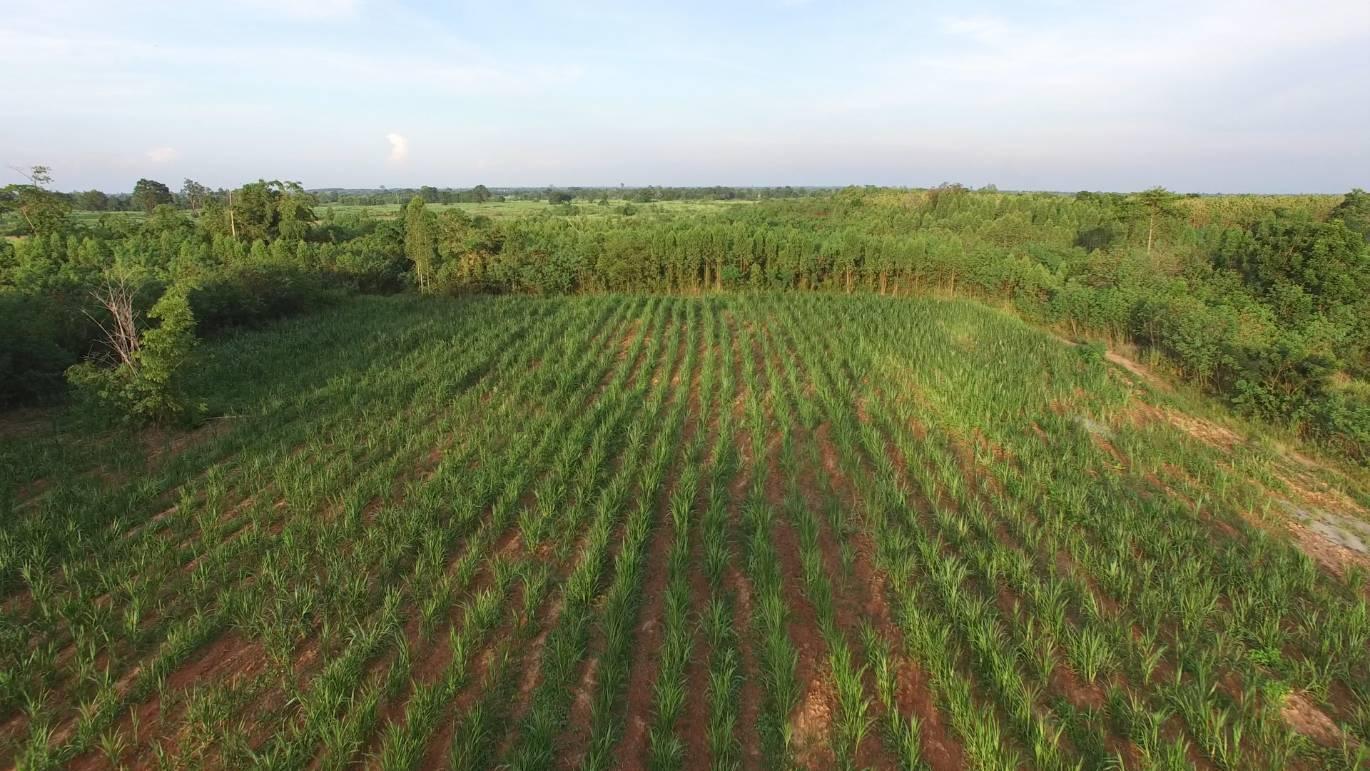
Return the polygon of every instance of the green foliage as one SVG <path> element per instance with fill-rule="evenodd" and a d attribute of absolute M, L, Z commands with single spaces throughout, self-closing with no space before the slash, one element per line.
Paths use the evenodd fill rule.
<path fill-rule="evenodd" d="M 202 409 L 189 401 L 183 389 L 184 371 L 195 344 L 195 321 L 184 287 L 170 287 L 147 313 L 147 318 L 158 323 L 141 332 L 141 342 L 131 361 L 107 368 L 89 360 L 67 369 L 67 377 L 80 399 L 128 424 L 160 424 L 183 423 L 197 419 Z"/>
<path fill-rule="evenodd" d="M 1132 197 L 1132 202 L 1148 221 L 1146 249 L 1149 256 L 1152 250 L 1156 226 L 1159 220 L 1163 220 L 1175 217 L 1180 213 L 1176 203 L 1181 197 L 1162 187 L 1155 187 L 1136 194 Z"/>
<path fill-rule="evenodd" d="M 434 289 L 434 265 L 436 254 L 436 219 L 432 213 L 426 210 L 423 198 L 415 196 L 405 208 L 404 221 L 404 251 L 407 258 L 411 262 L 419 291 L 424 294 Z"/>
<path fill-rule="evenodd" d="M 222 209 L 216 200 L 207 201 L 205 216 L 207 222 L 219 233 L 236 233 L 236 237 L 248 242 L 273 240 L 277 238 L 292 239 L 303 238 L 314 220 L 313 206 L 316 200 L 296 182 L 289 182 L 260 180 L 246 185 L 231 194 L 231 206 Z"/>
<path fill-rule="evenodd" d="M 1097 341 L 1090 341 L 1079 344 L 1076 348 L 1077 352 L 1083 360 L 1092 364 L 1099 363 L 1103 361 L 1107 352 L 1106 346 L 1102 343 Z"/>
<path fill-rule="evenodd" d="M 1117 229 L 1111 224 L 1091 226 L 1080 230 L 1075 238 L 1074 245 L 1089 252 L 1110 248 L 1118 238 Z"/>
<path fill-rule="evenodd" d="M 0 407 L 40 400 L 61 392 L 63 370 L 76 361 L 76 354 L 61 345 L 66 336 L 62 333 L 59 309 L 51 302 L 41 297 L 0 290 L 0 330 L 6 330 L 0 337 Z"/>
<path fill-rule="evenodd" d="M 162 432 L 76 432 L 62 423 L 0 434 L 0 503 L 15 511 L 0 534 L 0 590 L 14 598 L 0 625 L 0 706 L 24 718 L 0 730 L 19 765 L 250 766 L 530 768 L 688 765 L 701 756 L 718 766 L 1049 768 L 1235 768 L 1358 767 L 1295 735 L 1280 713 L 1292 698 L 1325 713 L 1356 746 L 1370 739 L 1363 698 L 1370 678 L 1370 608 L 1358 579 L 1324 569 L 1270 522 L 1307 496 L 1341 508 L 1370 499 L 1364 471 L 1323 469 L 1258 440 L 1217 447 L 1178 424 L 1183 401 L 1142 390 L 1010 314 L 970 301 L 854 293 L 744 292 L 720 296 L 360 297 L 313 315 L 206 342 L 184 384 L 235 418 L 168 442 Z M 152 719 L 132 717 L 157 702 L 177 705 Z"/>
<path fill-rule="evenodd" d="M 74 208 L 82 210 L 89 211 L 102 212 L 108 209 L 109 205 L 109 196 L 103 192 L 98 190 L 90 190 L 77 193 L 74 198 Z"/>
<path fill-rule="evenodd" d="M 915 191 L 850 188 L 837 193 L 744 191 L 762 202 L 704 206 L 678 204 L 679 189 L 558 190 L 589 201 L 635 194 L 645 203 L 581 207 L 533 203 L 495 209 L 451 204 L 492 194 L 423 188 L 406 207 L 328 208 L 322 222 L 314 219 L 313 198 L 293 183 L 259 181 L 223 196 L 187 186 L 201 210 L 192 218 L 173 208 L 157 208 L 144 219 L 110 216 L 18 240 L 10 254 L 0 253 L 0 284 L 69 307 L 114 263 L 135 267 L 163 282 L 187 281 L 197 286 L 191 300 L 203 333 L 278 317 L 315 306 L 336 288 L 385 293 L 416 285 L 423 293 L 520 292 L 543 294 L 608 292 L 821 291 L 891 294 L 953 293 L 1011 305 L 1029 319 L 1059 326 L 1071 336 L 1126 339 L 1158 353 L 1168 368 L 1250 414 L 1285 423 L 1312 439 L 1345 448 L 1339 421 L 1354 421 L 1367 392 L 1359 388 L 1337 391 L 1338 407 L 1323 409 L 1341 378 L 1362 384 L 1370 374 L 1370 319 L 1365 246 L 1356 229 L 1368 197 L 1356 190 L 1344 197 L 1179 197 L 1160 188 L 1136 194 L 1008 194 L 953 185 Z M 694 193 L 737 198 L 745 192 L 721 189 Z M 58 347 L 80 353 L 90 347 L 79 340 Z"/>
<path fill-rule="evenodd" d="M 1370 241 L 1370 194 L 1364 190 L 1357 188 L 1345 195 L 1342 201 L 1332 211 L 1330 217 L 1340 221 L 1348 228 Z"/>
<path fill-rule="evenodd" d="M 45 185 L 51 182 L 50 170 L 44 166 L 33 166 L 26 174 L 31 184 L 12 184 L 0 189 L 0 214 L 9 211 L 15 211 L 22 226 L 21 232 L 40 237 L 61 233 L 67 228 L 70 205 L 66 197 L 46 189 Z"/>
<path fill-rule="evenodd" d="M 186 178 L 183 182 L 181 197 L 192 210 L 197 212 L 209 202 L 213 195 L 210 189 L 194 180 Z"/>
<path fill-rule="evenodd" d="M 1308 408 L 1308 419 L 1316 435 L 1332 447 L 1351 458 L 1370 458 L 1370 399 L 1363 395 L 1356 395 L 1338 390 L 1330 390 Z"/>
<path fill-rule="evenodd" d="M 1135 194 L 1131 197 L 1132 202 L 1137 206 L 1148 216 L 1175 216 L 1180 212 L 1176 204 L 1180 200 L 1180 196 L 1162 187 L 1154 187 Z"/>
<path fill-rule="evenodd" d="M 195 321 L 184 288 L 170 287 L 148 313 L 149 318 L 159 323 L 144 333 L 142 346 L 140 350 L 140 374 L 150 383 L 165 391 L 172 391 L 178 375 L 195 345 Z"/>
<path fill-rule="evenodd" d="M 1262 221 L 1254 228 L 1224 242 L 1215 255 L 1215 264 L 1238 271 L 1250 286 L 1268 297 L 1293 286 L 1307 295 L 1312 308 L 1322 311 L 1335 306 L 1363 301 L 1370 295 L 1370 250 L 1362 236 L 1349 228 L 1343 220 L 1337 219 L 1324 223 L 1305 218 L 1278 217 Z"/>
<path fill-rule="evenodd" d="M 227 267 L 197 282 L 187 292 L 199 335 L 210 335 L 229 328 L 253 326 L 317 308 L 330 302 L 336 294 L 319 274 L 287 264 L 262 264 Z"/>
<path fill-rule="evenodd" d="M 136 183 L 132 193 L 132 200 L 135 205 L 141 208 L 149 215 L 159 206 L 173 203 L 173 197 L 171 191 L 165 184 L 155 180 L 140 178 Z"/>

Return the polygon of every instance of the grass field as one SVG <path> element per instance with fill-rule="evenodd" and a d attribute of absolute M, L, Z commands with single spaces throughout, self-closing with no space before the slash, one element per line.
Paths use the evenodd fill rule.
<path fill-rule="evenodd" d="M 1176 768 L 1355 767 L 1370 736 L 1370 599 L 1360 528 L 1369 502 L 1365 474 L 1330 468 L 1187 410 L 1180 396 L 1000 313 L 966 302 L 815 295 L 719 297 L 358 298 L 324 313 L 207 344 L 193 387 L 221 417 L 194 432 L 90 437 L 44 413 L 11 416 L 0 431 L 0 662 L 0 766 L 341 767 L 639 767 Z"/>

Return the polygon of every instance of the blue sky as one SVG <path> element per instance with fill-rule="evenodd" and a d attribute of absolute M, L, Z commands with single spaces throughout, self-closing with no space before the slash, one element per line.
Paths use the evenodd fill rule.
<path fill-rule="evenodd" d="M 1144 3 L 1038 2 L 604 2 L 450 3 L 379 0 L 220 0 L 216 2 L 5 0 L 0 19 L 0 65 L 7 74 L 0 110 L 0 164 L 50 164 L 57 188 L 127 190 L 143 175 L 178 185 L 187 176 L 218 187 L 261 177 L 298 180 L 310 187 L 659 184 L 995 184 L 1004 189 L 1138 189 L 1158 184 L 1184 191 L 1333 192 L 1370 185 L 1370 3 L 1365 0 L 1154 0 Z"/>

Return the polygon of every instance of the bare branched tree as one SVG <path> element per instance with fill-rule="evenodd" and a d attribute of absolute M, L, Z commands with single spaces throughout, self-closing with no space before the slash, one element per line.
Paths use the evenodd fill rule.
<path fill-rule="evenodd" d="M 107 276 L 104 285 L 92 291 L 92 297 L 108 312 L 110 319 L 109 327 L 93 316 L 87 314 L 102 330 L 104 341 L 118 365 L 127 365 L 136 370 L 138 366 L 137 353 L 141 343 L 140 335 L 136 322 L 134 308 L 134 291 L 124 275 Z"/>

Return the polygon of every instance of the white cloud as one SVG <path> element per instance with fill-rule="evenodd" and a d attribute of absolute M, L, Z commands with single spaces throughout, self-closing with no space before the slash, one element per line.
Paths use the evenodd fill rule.
<path fill-rule="evenodd" d="M 387 133 L 386 138 L 391 146 L 389 157 L 390 161 L 398 163 L 407 160 L 409 150 L 407 138 L 397 133 Z"/>
<path fill-rule="evenodd" d="M 145 154 L 148 160 L 156 164 L 164 164 L 176 160 L 180 154 L 176 148 L 166 146 L 149 149 Z"/>
<path fill-rule="evenodd" d="M 1081 14 L 1067 19 L 1022 21 L 988 14 L 940 19 L 943 45 L 886 61 L 881 75 L 813 107 L 838 113 L 866 110 L 887 114 L 894 110 L 937 105 L 937 123 L 943 126 L 958 119 L 980 125 L 1010 117 L 1018 134 L 1032 121 L 1073 130 L 1078 119 L 1098 127 L 1112 119 L 1124 128 L 1151 119 L 1168 124 L 1213 112 L 1220 99 L 1233 100 L 1232 89 L 1263 78 L 1262 69 L 1291 56 L 1313 56 L 1323 49 L 1370 36 L 1370 5 L 1360 0 L 1311 0 L 1296 7 L 1277 0 L 1221 0 L 1191 5 L 1181 0 L 1163 0 L 1145 13 L 1129 10 L 1107 14 Z M 999 122 L 991 130 L 1006 134 Z"/>

